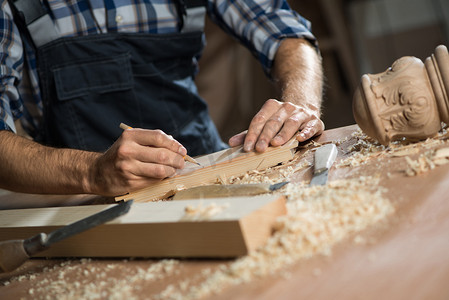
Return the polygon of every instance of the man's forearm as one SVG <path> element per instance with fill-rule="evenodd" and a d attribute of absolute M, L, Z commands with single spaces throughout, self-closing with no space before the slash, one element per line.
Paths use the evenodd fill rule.
<path fill-rule="evenodd" d="M 244 152 L 255 150 L 259 152 L 265 151 L 269 145 L 276 146 L 283 145 L 294 136 L 301 142 L 321 133 L 324 129 L 324 123 L 320 120 L 323 80 L 321 58 L 313 47 L 306 41 L 302 39 L 285 39 L 281 44 L 276 54 L 272 71 L 272 77 L 281 94 L 280 101 L 273 99 L 268 99 L 252 120 L 247 131 L 231 137 L 229 141 L 230 146 L 236 146 L 243 143 Z"/>
<path fill-rule="evenodd" d="M 91 169 L 95 161 L 101 154 L 97 153 L 68 149 L 58 149 L 44 146 L 16 135 L 8 131 L 0 131 L 0 178 L 0 188 L 8 189 L 14 191 L 33 193 L 69 194 L 76 193 L 91 193 L 90 178 L 92 175 Z"/>
<path fill-rule="evenodd" d="M 164 178 L 174 175 L 177 169 L 183 168 L 185 163 L 183 158 L 187 153 L 186 149 L 172 137 L 159 130 L 127 129 L 123 133 L 105 153 L 99 153 L 70 149 L 59 149 L 44 146 L 16 135 L 8 131 L 0 131 L 0 187 L 18 192 L 62 194 L 87 193 L 109 196 L 122 195 L 128 192 L 140 189 Z"/>
<path fill-rule="evenodd" d="M 281 44 L 276 54 L 272 71 L 272 77 L 281 94 L 281 100 L 290 102 L 299 105 L 303 105 L 308 108 L 315 109 L 318 114 L 320 114 L 320 110 L 322 98 L 323 80 L 323 73 L 322 69 L 321 58 L 313 46 L 307 41 L 303 39 L 285 39 Z"/>

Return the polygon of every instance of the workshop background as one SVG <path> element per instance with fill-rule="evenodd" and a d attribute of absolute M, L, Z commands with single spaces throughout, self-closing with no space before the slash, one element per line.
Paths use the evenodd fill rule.
<path fill-rule="evenodd" d="M 382 72 L 401 56 L 415 56 L 423 60 L 434 52 L 436 45 L 449 43 L 449 0 L 288 0 L 291 7 L 312 22 L 313 32 L 318 39 L 323 60 L 325 79 L 325 94 L 323 104 L 323 119 L 328 129 L 354 124 L 352 112 L 352 96 L 362 74 Z M 201 72 L 196 80 L 202 97 L 209 103 L 211 114 L 224 141 L 233 135 L 246 129 L 251 119 L 267 99 L 276 97 L 276 92 L 273 86 L 265 76 L 260 65 L 250 53 L 208 20 L 206 27 L 207 47 L 200 62 Z"/>

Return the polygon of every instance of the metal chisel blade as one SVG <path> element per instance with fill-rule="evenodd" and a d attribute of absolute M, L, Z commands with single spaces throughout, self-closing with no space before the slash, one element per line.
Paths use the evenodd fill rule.
<path fill-rule="evenodd" d="M 270 191 L 274 191 L 279 189 L 283 187 L 284 186 L 290 182 L 287 181 L 283 181 L 285 182 L 281 182 L 274 184 L 270 185 L 269 188 Z"/>
<path fill-rule="evenodd" d="M 133 200 L 130 200 L 126 202 L 124 201 L 114 206 L 75 222 L 57 229 L 47 234 L 43 233 L 38 234 L 28 239 L 24 240 L 24 248 L 28 255 L 31 256 L 50 247 L 53 244 L 70 237 L 107 222 L 125 214 L 130 210 Z"/>
<path fill-rule="evenodd" d="M 314 155 L 315 160 L 314 173 L 313 177 L 309 185 L 323 185 L 327 183 L 328 176 L 328 172 L 330 168 L 334 162 L 338 153 L 338 151 L 335 144 L 327 144 L 322 146 L 315 151 L 315 157 Z"/>
<path fill-rule="evenodd" d="M 328 175 L 328 170 L 326 170 L 318 174 L 315 174 L 310 182 L 310 185 L 325 185 L 327 181 Z"/>
<path fill-rule="evenodd" d="M 126 202 L 125 201 L 113 206 L 113 207 L 107 209 L 85 218 L 73 223 L 58 229 L 48 234 L 48 238 L 46 246 L 50 246 L 52 244 L 76 234 L 87 230 L 97 226 L 103 224 L 120 216 L 128 212 L 130 208 L 133 201 L 131 200 Z"/>

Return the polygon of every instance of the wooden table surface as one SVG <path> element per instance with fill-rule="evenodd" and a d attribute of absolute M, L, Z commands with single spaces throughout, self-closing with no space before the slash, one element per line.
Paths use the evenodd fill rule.
<path fill-rule="evenodd" d="M 449 299 L 449 164 L 443 165 L 423 174 L 409 177 L 403 171 L 405 164 L 404 157 L 381 156 L 357 167 L 333 168 L 329 175 L 329 180 L 362 176 L 381 176 L 380 185 L 388 189 L 387 197 L 395 207 L 395 213 L 388 218 L 387 225 L 373 226 L 361 232 L 369 243 L 355 244 L 352 236 L 334 246 L 330 256 L 317 255 L 301 260 L 270 275 L 255 279 L 247 283 L 232 286 L 205 298 L 222 299 Z M 32 259 L 14 272 L 0 275 L 0 299 L 59 299 L 107 299 L 122 298 L 130 295 L 138 299 L 149 299 L 179 281 L 208 272 L 234 260 L 187 260 L 167 261 L 140 259 L 81 259 L 59 260 Z M 111 200 L 90 196 L 42 196 L 6 193 L 0 196 L 0 208 L 5 209 L 21 206 L 36 206 L 45 199 L 49 199 L 48 205 L 71 205 L 107 202 Z M 340 141 L 352 134 L 359 127 L 349 126 L 326 131 L 316 142 Z M 338 146 L 339 154 L 338 160 L 348 155 L 347 148 L 356 140 L 349 138 Z M 312 172 L 310 168 L 294 177 L 296 181 L 309 180 Z M 73 290 L 80 289 L 80 285 L 92 285 L 91 292 L 80 295 Z M 136 275 L 140 272 L 150 272 L 162 268 L 157 277 Z M 54 288 L 47 289 L 53 283 Z M 174 270 L 169 266 L 174 263 Z"/>

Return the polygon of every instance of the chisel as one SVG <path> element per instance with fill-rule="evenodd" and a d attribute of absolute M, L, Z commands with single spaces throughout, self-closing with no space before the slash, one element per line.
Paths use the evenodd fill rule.
<path fill-rule="evenodd" d="M 129 211 L 133 200 L 130 200 L 126 202 L 124 201 L 112 207 L 90 216 L 46 234 L 47 233 L 40 233 L 34 236 L 24 240 L 10 240 L 0 242 L 0 272 L 8 272 L 17 268 L 33 255 L 47 249 L 53 244 L 67 238 L 107 222 L 125 214 Z"/>
<path fill-rule="evenodd" d="M 322 185 L 326 184 L 328 177 L 328 172 L 330 168 L 334 162 L 337 156 L 338 152 L 335 144 L 331 143 L 332 144 L 327 144 L 318 148 L 315 152 L 314 159 L 315 160 L 314 165 L 314 172 L 312 180 L 311 179 L 310 185 Z"/>

